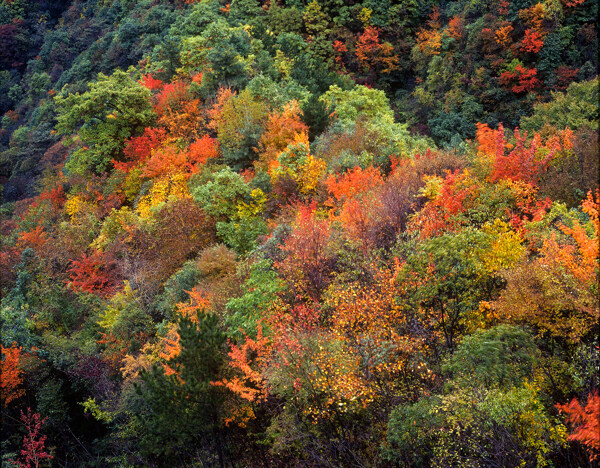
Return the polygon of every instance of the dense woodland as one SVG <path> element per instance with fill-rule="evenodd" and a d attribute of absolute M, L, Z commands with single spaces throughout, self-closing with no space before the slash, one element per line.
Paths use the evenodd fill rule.
<path fill-rule="evenodd" d="M 231 0 L 0 0 L 0 209 L 1 439 L 2 467 L 597 467 L 600 459 L 599 155 L 598 140 L 598 0 Z"/>

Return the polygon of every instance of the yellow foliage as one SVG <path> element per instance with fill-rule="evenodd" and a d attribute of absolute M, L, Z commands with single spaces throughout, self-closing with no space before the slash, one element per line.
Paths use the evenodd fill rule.
<path fill-rule="evenodd" d="M 510 268 L 517 264 L 525 255 L 526 249 L 522 244 L 523 240 L 519 234 L 512 230 L 508 224 L 498 219 L 492 223 L 488 222 L 483 226 L 482 231 L 488 235 L 493 239 L 489 247 L 479 252 L 479 257 L 483 262 L 488 272 L 495 272 L 503 269 Z"/>
<path fill-rule="evenodd" d="M 88 217 L 90 213 L 95 213 L 97 206 L 85 200 L 83 196 L 76 194 L 68 197 L 64 207 L 65 211 L 70 218 L 72 223 L 76 224 L 80 224 L 84 222 Z"/>
<path fill-rule="evenodd" d="M 142 219 L 152 218 L 154 209 L 167 201 L 174 201 L 180 199 L 191 198 L 187 186 L 187 177 L 183 172 L 176 173 L 167 175 L 155 180 L 148 194 L 141 198 L 136 209 Z"/>

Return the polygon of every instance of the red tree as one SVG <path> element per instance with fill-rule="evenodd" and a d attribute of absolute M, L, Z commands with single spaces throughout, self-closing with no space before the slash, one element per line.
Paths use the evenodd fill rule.
<path fill-rule="evenodd" d="M 1 363 L 0 386 L 3 406 L 18 398 L 24 394 L 24 391 L 21 387 L 23 383 L 23 372 L 19 367 L 19 363 L 21 359 L 21 348 L 14 343 L 11 347 L 7 348 L 0 345 L 2 359 Z"/>
<path fill-rule="evenodd" d="M 557 405 L 558 409 L 566 414 L 568 422 L 577 427 L 569 437 L 570 440 L 578 441 L 585 447 L 588 452 L 590 461 L 594 461 L 600 457 L 600 397 L 597 390 L 594 393 L 589 395 L 587 403 L 584 408 L 576 398 L 572 400 L 570 404 L 566 405 Z"/>
<path fill-rule="evenodd" d="M 45 444 L 47 436 L 40 434 L 41 429 L 47 418 L 41 418 L 40 414 L 36 413 L 32 413 L 29 407 L 25 415 L 21 410 L 21 420 L 25 425 L 27 432 L 23 440 L 23 448 L 21 451 L 21 458 L 17 463 L 20 468 L 38 468 L 42 460 L 46 459 L 50 460 L 54 457 L 46 452 Z"/>
<path fill-rule="evenodd" d="M 115 292 L 117 285 L 117 279 L 114 271 L 115 267 L 114 262 L 107 262 L 104 257 L 103 252 L 96 251 L 88 256 L 84 255 L 80 260 L 74 260 L 70 269 L 70 275 L 71 279 L 70 286 L 74 291 L 96 294 L 102 297 L 106 297 Z"/>

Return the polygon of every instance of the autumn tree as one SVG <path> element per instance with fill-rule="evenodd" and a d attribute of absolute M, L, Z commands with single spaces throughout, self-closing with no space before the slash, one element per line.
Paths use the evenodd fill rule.
<path fill-rule="evenodd" d="M 319 219 L 316 211 L 316 205 L 300 206 L 293 230 L 282 247 L 285 257 L 274 265 L 286 281 L 294 294 L 299 295 L 304 295 L 314 300 L 318 300 L 330 280 L 335 264 L 335 257 L 329 246 L 331 231 L 328 220 Z"/>
<path fill-rule="evenodd" d="M 567 415 L 567 419 L 575 428 L 573 432 L 569 435 L 569 440 L 580 442 L 586 449 L 589 455 L 590 462 L 593 462 L 600 457 L 600 398 L 597 391 L 588 395 L 587 404 L 583 407 L 578 399 L 574 398 L 568 405 L 557 405 L 558 409 Z"/>
<path fill-rule="evenodd" d="M 2 354 L 0 382 L 2 393 L 2 399 L 3 405 L 7 405 L 12 401 L 17 399 L 26 393 L 22 387 L 24 380 L 23 371 L 19 366 L 22 355 L 21 347 L 18 347 L 15 342 L 12 346 L 6 348 L 0 345 Z"/>
<path fill-rule="evenodd" d="M 29 407 L 26 414 L 21 411 L 21 420 L 25 426 L 27 432 L 23 440 L 23 447 L 21 451 L 21 456 L 17 463 L 20 468 L 35 468 L 39 467 L 43 460 L 52 460 L 54 457 L 47 452 L 45 447 L 47 436 L 40 433 L 43 425 L 48 418 L 42 418 L 40 414 L 33 413 Z"/>

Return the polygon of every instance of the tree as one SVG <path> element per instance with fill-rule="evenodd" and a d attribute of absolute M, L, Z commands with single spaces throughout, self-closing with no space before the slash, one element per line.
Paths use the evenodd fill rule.
<path fill-rule="evenodd" d="M 282 111 L 276 111 L 271 113 L 264 133 L 262 134 L 258 143 L 258 148 L 259 160 L 255 162 L 255 167 L 267 170 L 276 158 L 278 154 L 286 148 L 294 139 L 299 134 L 308 133 L 308 128 L 302 121 L 302 112 L 297 101 L 292 101 L 285 105 Z"/>
<path fill-rule="evenodd" d="M 571 424 L 575 426 L 575 430 L 569 435 L 569 440 L 579 441 L 585 447 L 588 452 L 590 462 L 593 462 L 600 457 L 600 398 L 597 391 L 588 395 L 587 404 L 583 407 L 576 397 L 569 404 L 562 405 L 558 404 L 557 408 L 567 415 L 567 419 Z"/>
<path fill-rule="evenodd" d="M 109 296 L 116 291 L 118 282 L 115 269 L 116 265 L 112 262 L 107 262 L 102 252 L 96 251 L 89 255 L 84 255 L 81 259 L 73 261 L 70 270 L 71 275 L 69 284 L 72 289 L 76 291 L 97 294 L 103 297 Z"/>
<path fill-rule="evenodd" d="M 1 362 L 0 387 L 2 391 L 2 400 L 3 406 L 8 404 L 12 401 L 17 399 L 26 393 L 22 387 L 24 380 L 23 371 L 19 366 L 22 356 L 21 348 L 15 344 L 6 348 L 0 344 L 2 362 Z"/>
<path fill-rule="evenodd" d="M 112 160 L 122 161 L 124 143 L 126 139 L 139 135 L 152 123 L 155 117 L 150 102 L 150 91 L 131 78 L 128 73 L 118 70 L 110 76 L 99 74 L 97 80 L 89 85 L 89 91 L 67 95 L 59 94 L 54 97 L 58 112 L 56 130 L 58 134 L 67 136 L 66 143 L 70 144 L 73 140 L 72 135 L 76 130 L 82 146 L 69 157 L 65 168 L 74 173 L 84 174 L 88 171 L 99 174 L 109 170 Z"/>
<path fill-rule="evenodd" d="M 390 73 L 398 68 L 398 58 L 394 53 L 393 46 L 388 42 L 381 44 L 379 38 L 379 29 L 372 27 L 367 27 L 364 32 L 359 38 L 356 47 L 356 55 L 362 68 L 366 71 L 374 71 L 379 70 L 383 73 Z"/>
<path fill-rule="evenodd" d="M 211 116 L 214 120 L 211 124 L 216 130 L 225 161 L 236 170 L 248 168 L 256 158 L 256 148 L 267 121 L 268 111 L 264 102 L 254 99 L 247 89 L 238 95 L 231 95 L 217 102 L 218 108 L 215 108 Z"/>
<path fill-rule="evenodd" d="M 17 463 L 20 468 L 38 468 L 43 460 L 52 460 L 54 457 L 46 452 L 45 444 L 47 437 L 40 434 L 43 425 L 49 418 L 43 418 L 37 413 L 33 413 L 29 407 L 26 414 L 21 411 L 21 420 L 25 426 L 27 432 L 23 440 L 23 447 L 21 451 L 21 458 Z"/>
<path fill-rule="evenodd" d="M 276 262 L 275 266 L 296 296 L 304 296 L 317 301 L 329 283 L 335 264 L 335 257 L 329 246 L 331 231 L 329 222 L 323 219 L 319 219 L 316 213 L 316 204 L 301 206 L 292 232 L 282 248 L 285 256 L 281 261 Z"/>
<path fill-rule="evenodd" d="M 222 406 L 224 399 L 223 388 L 211 384 L 222 378 L 226 340 L 218 325 L 218 316 L 196 309 L 196 315 L 191 317 L 180 316 L 177 322 L 178 328 L 180 351 L 165 362 L 175 372 L 167 376 L 162 366 L 154 365 L 151 371 L 140 371 L 142 383 L 135 385 L 147 408 L 135 417 L 144 429 L 144 436 L 140 442 L 141 449 L 148 457 L 162 460 L 164 456 L 171 458 L 177 454 L 184 459 L 199 455 L 205 460 L 214 463 L 213 454 L 216 453 L 219 466 L 224 467 L 223 412 Z"/>

